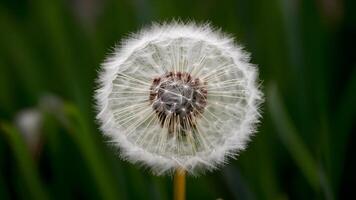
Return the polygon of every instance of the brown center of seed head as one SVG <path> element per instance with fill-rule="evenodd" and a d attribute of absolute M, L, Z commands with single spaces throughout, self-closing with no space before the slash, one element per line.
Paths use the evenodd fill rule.
<path fill-rule="evenodd" d="M 189 73 L 183 72 L 170 72 L 153 79 L 152 86 L 151 84 L 149 99 L 153 109 L 156 113 L 162 127 L 167 127 L 170 133 L 174 133 L 176 132 L 184 134 L 188 131 L 190 131 L 196 127 L 196 120 L 203 113 L 207 103 L 207 94 L 206 83 L 197 78 L 193 78 Z"/>

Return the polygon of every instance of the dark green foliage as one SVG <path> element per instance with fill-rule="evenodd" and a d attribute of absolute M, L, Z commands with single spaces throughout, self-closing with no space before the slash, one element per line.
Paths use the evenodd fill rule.
<path fill-rule="evenodd" d="M 263 116 L 259 130 L 247 150 L 220 170 L 197 178 L 187 177 L 187 199 L 336 199 L 355 198 L 354 188 L 356 183 L 354 151 L 356 138 L 352 132 L 355 128 L 356 78 L 356 26 L 355 1 L 280 0 L 276 1 L 248 0 L 173 1 L 159 0 L 122 0 L 90 1 L 2 0 L 0 7 L 0 199 L 172 199 L 172 177 L 154 177 L 147 171 L 119 159 L 117 149 L 109 145 L 106 138 L 102 137 L 95 121 L 93 93 L 96 86 L 95 81 L 100 64 L 115 45 L 129 34 L 155 21 L 168 21 L 172 19 L 193 20 L 200 22 L 210 21 L 214 25 L 231 34 L 252 53 L 252 62 L 258 65 L 266 101 L 262 108 Z M 29 108 L 36 109 L 42 114 L 39 146 L 34 152 L 28 149 L 25 140 L 15 122 L 19 112 Z"/>

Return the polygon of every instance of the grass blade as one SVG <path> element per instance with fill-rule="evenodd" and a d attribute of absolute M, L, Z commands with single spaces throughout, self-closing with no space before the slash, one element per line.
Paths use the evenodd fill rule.
<path fill-rule="evenodd" d="M 22 175 L 25 184 L 28 189 L 29 194 L 30 192 L 31 199 L 36 199 L 40 200 L 45 199 L 49 199 L 39 177 L 35 164 L 26 148 L 26 145 L 22 139 L 19 132 L 10 124 L 4 122 L 0 124 L 0 127 L 3 131 L 6 139 L 7 139 L 10 146 L 12 150 L 18 165 L 19 170 Z"/>
<path fill-rule="evenodd" d="M 110 171 L 106 165 L 104 160 L 102 157 L 103 152 L 101 152 L 96 143 L 92 134 L 94 134 L 87 128 L 90 127 L 86 125 L 85 120 L 75 106 L 68 104 L 64 105 L 64 113 L 69 120 L 68 121 L 69 123 L 65 125 L 68 130 L 73 138 L 74 141 L 77 145 L 88 164 L 89 167 L 92 172 L 98 186 L 102 194 L 103 199 L 107 199 L 112 200 L 119 199 L 119 187 L 114 180 L 110 173 Z"/>
<path fill-rule="evenodd" d="M 319 191 L 321 186 L 323 187 L 325 195 L 327 199 L 332 199 L 332 193 L 326 177 L 323 171 L 319 167 L 304 143 L 301 138 L 300 138 L 296 128 L 291 121 L 285 109 L 282 101 L 278 92 L 277 86 L 272 84 L 268 86 L 267 96 L 267 100 L 271 118 L 274 123 L 280 138 L 285 146 L 311 186 L 315 191 Z"/>

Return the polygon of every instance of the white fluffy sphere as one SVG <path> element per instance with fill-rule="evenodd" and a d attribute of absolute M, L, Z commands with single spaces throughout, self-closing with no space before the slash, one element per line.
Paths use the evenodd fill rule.
<path fill-rule="evenodd" d="M 241 47 L 234 43 L 232 38 L 206 25 L 174 23 L 170 24 L 157 24 L 134 35 L 124 41 L 106 61 L 102 66 L 99 79 L 100 85 L 96 93 L 98 112 L 97 117 L 100 121 L 102 130 L 120 149 L 121 156 L 133 163 L 139 163 L 150 168 L 156 174 L 163 174 L 179 168 L 183 168 L 192 174 L 206 169 L 212 170 L 225 163 L 228 157 L 234 157 L 242 150 L 255 130 L 255 126 L 259 118 L 258 106 L 262 101 L 262 95 L 257 85 L 257 70 L 255 66 L 249 63 L 249 56 Z"/>

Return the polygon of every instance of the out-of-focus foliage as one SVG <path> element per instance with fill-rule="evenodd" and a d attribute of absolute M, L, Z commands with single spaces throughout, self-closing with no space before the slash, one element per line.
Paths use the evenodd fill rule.
<path fill-rule="evenodd" d="M 119 159 L 117 149 L 107 145 L 107 139 L 102 137 L 95 122 L 95 111 L 92 95 L 95 88 L 95 79 L 100 63 L 120 39 L 154 21 L 177 19 L 204 22 L 208 21 L 230 33 L 252 53 L 252 62 L 258 64 L 266 101 L 263 107 L 263 118 L 257 134 L 246 151 L 236 160 L 220 170 L 197 178 L 189 177 L 187 181 L 187 199 L 345 199 L 355 197 L 353 189 L 356 184 L 354 151 L 356 138 L 352 132 L 355 128 L 356 76 L 355 46 L 356 42 L 356 2 L 352 0 L 248 0 L 172 1 L 160 0 L 79 0 L 67 1 L 53 0 L 2 0 L 0 7 L 0 199 L 172 199 L 172 177 L 154 177 L 148 172 Z"/>

